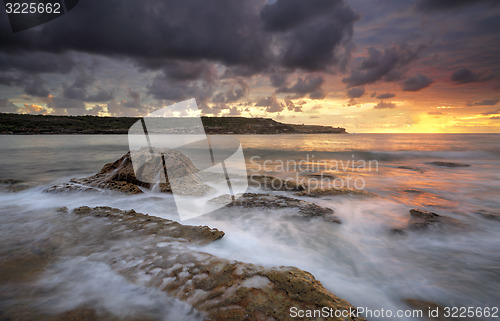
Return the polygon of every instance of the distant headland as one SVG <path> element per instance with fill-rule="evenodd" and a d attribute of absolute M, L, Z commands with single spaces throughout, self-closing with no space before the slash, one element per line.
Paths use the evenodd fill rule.
<path fill-rule="evenodd" d="M 140 117 L 109 117 L 87 116 L 70 116 L 40 115 L 20 114 L 0 113 L 0 134 L 16 134 L 20 135 L 25 134 L 29 135 L 46 134 L 127 134 L 129 129 Z M 338 127 L 313 125 L 286 124 L 267 118 L 223 117 L 202 117 L 202 121 L 206 134 L 317 134 L 321 133 L 340 134 L 347 134 L 346 129 Z"/>

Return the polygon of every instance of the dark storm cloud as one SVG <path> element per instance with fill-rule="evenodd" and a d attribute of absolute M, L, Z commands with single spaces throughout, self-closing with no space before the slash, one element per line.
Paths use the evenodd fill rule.
<path fill-rule="evenodd" d="M 15 53 L 12 55 L 0 54 L 0 71 L 18 71 L 30 74 L 45 73 L 69 73 L 75 65 L 75 62 L 68 55 L 64 55 L 44 52 L 29 52 L 24 54 Z"/>
<path fill-rule="evenodd" d="M 96 79 L 91 75 L 87 73 L 82 72 L 77 75 L 74 81 L 71 85 L 63 85 L 63 97 L 65 98 L 78 100 L 88 102 L 101 102 L 108 101 L 114 98 L 112 90 L 106 90 L 99 88 L 96 89 L 94 93 L 89 93 L 89 87 L 95 83 Z"/>
<path fill-rule="evenodd" d="M 261 14 L 265 29 L 273 31 L 285 31 L 323 14 L 335 8 L 341 1 L 335 0 L 311 0 L 307 1 L 299 0 L 279 0 L 264 7 Z"/>
<path fill-rule="evenodd" d="M 352 88 L 347 90 L 347 96 L 350 98 L 358 98 L 362 97 L 365 93 L 365 89 L 362 87 L 355 87 L 357 88 Z"/>
<path fill-rule="evenodd" d="M 45 83 L 43 79 L 38 76 L 33 76 L 30 80 L 25 83 L 24 90 L 26 94 L 37 97 L 47 97 L 49 94 L 49 90 L 45 87 Z"/>
<path fill-rule="evenodd" d="M 215 89 L 215 84 L 213 80 L 209 79 L 199 79 L 201 80 L 192 79 L 180 81 L 172 78 L 165 72 L 164 72 L 157 75 L 147 87 L 147 92 L 156 99 L 160 100 L 177 101 L 181 101 L 193 97 L 197 100 L 198 106 L 202 107 L 207 104 L 208 100 L 212 97 L 213 92 Z"/>
<path fill-rule="evenodd" d="M 442 10 L 446 10 L 470 5 L 474 5 L 482 3 L 496 5 L 500 4 L 498 0 L 419 0 L 416 7 L 420 10 L 423 11 Z"/>
<path fill-rule="evenodd" d="M 137 116 L 142 114 L 147 108 L 142 104 L 141 99 L 141 95 L 140 93 L 129 88 L 127 98 L 119 101 L 115 100 L 111 100 L 107 105 L 107 109 L 110 114 L 114 116 Z"/>
<path fill-rule="evenodd" d="M 8 99 L 0 99 L 0 113 L 13 113 L 17 111 L 18 109 L 18 107 Z"/>
<path fill-rule="evenodd" d="M 156 70 L 161 69 L 166 76 L 172 80 L 185 81 L 200 79 L 210 80 L 211 79 L 216 79 L 217 73 L 215 65 L 206 61 L 185 61 L 179 60 L 157 59 L 139 59 L 138 62 L 139 66 L 143 69 Z"/>
<path fill-rule="evenodd" d="M 419 75 L 407 79 L 403 82 L 402 86 L 402 90 L 404 91 L 408 91 L 415 92 L 425 88 L 431 85 L 433 81 L 433 80 L 428 77 L 424 75 Z"/>
<path fill-rule="evenodd" d="M 307 94 L 312 99 L 320 99 L 325 97 L 325 94 L 322 88 L 322 84 L 324 83 L 324 78 L 319 75 L 308 75 L 305 77 L 299 77 L 296 82 L 296 83 L 288 87 L 281 87 L 276 90 L 277 93 L 290 93 L 294 94 L 293 99 L 305 97 Z"/>
<path fill-rule="evenodd" d="M 247 83 L 242 79 L 236 79 L 233 84 L 229 84 L 229 88 L 225 91 L 216 93 L 212 98 L 212 102 L 219 103 L 230 103 L 235 102 L 242 98 L 247 96 L 249 92 L 249 87 Z"/>
<path fill-rule="evenodd" d="M 139 64 L 148 68 L 161 68 L 162 60 L 175 59 L 191 61 L 204 59 L 230 65 L 242 65 L 258 70 L 275 63 L 294 68 L 319 69 L 336 62 L 334 50 L 349 40 L 356 16 L 341 0 L 330 1 L 322 0 L 302 1 L 279 0 L 271 4 L 264 0 L 212 0 L 209 5 L 205 0 L 165 1 L 145 0 L 141 1 L 123 0 L 83 1 L 69 13 L 40 27 L 13 34 L 5 27 L 0 32 L 0 39 L 5 53 L 41 52 L 48 53 L 60 53 L 72 51 L 100 54 L 109 56 L 134 58 Z M 294 18 L 297 14 L 290 16 L 290 12 L 303 7 L 311 8 L 306 12 L 301 11 L 293 22 L 284 24 L 283 20 Z M 282 49 L 278 56 L 270 48 L 276 45 Z M 6 24 L 6 15 L 2 15 L 0 23 Z"/>
<path fill-rule="evenodd" d="M 456 83 L 459 84 L 464 84 L 474 82 L 480 82 L 489 80 L 491 77 L 484 76 L 478 73 L 474 72 L 469 69 L 465 67 L 461 67 L 453 72 L 451 75 L 451 80 Z"/>
<path fill-rule="evenodd" d="M 467 103 L 468 106 L 493 106 L 497 104 L 500 100 L 498 99 L 486 99 L 481 101 L 471 102 Z"/>
<path fill-rule="evenodd" d="M 392 109 L 396 108 L 396 105 L 394 103 L 381 101 L 376 105 L 372 108 L 377 109 Z"/>
<path fill-rule="evenodd" d="M 392 98 L 396 96 L 394 93 L 389 93 L 389 92 L 387 93 L 381 94 L 376 97 L 378 99 L 388 99 Z M 371 96 L 373 97 L 376 95 Z"/>
<path fill-rule="evenodd" d="M 343 82 L 347 84 L 348 87 L 360 86 L 373 83 L 381 80 L 386 81 L 394 81 L 399 79 L 404 72 L 404 67 L 416 59 L 419 52 L 422 48 L 420 48 L 413 50 L 406 46 L 399 46 L 397 47 L 387 48 L 383 51 L 377 49 L 372 47 L 368 48 L 368 56 L 364 58 L 359 67 L 352 70 L 350 76 L 343 79 Z"/>
<path fill-rule="evenodd" d="M 278 73 L 277 71 L 277 73 L 273 73 L 269 76 L 272 86 L 277 87 L 283 87 L 286 85 L 287 81 L 287 74 L 282 72 Z"/>
<path fill-rule="evenodd" d="M 255 106 L 260 107 L 266 107 L 266 111 L 270 113 L 274 113 L 283 111 L 285 107 L 284 103 L 280 103 L 275 95 L 272 95 L 272 96 L 261 98 L 256 102 Z"/>
<path fill-rule="evenodd" d="M 80 114 L 86 109 L 84 103 L 78 100 L 61 97 L 50 97 L 47 102 L 47 107 L 54 109 L 56 114 L 63 114 L 67 113 Z"/>
<path fill-rule="evenodd" d="M 46 81 L 38 75 L 31 76 L 25 73 L 21 73 L 15 72 L 13 73 L 9 72 L 4 73 L 0 73 L 0 85 L 9 86 L 14 86 L 21 87 L 26 94 L 31 95 L 37 97 L 46 97 L 49 95 L 49 91 L 46 87 Z"/>
<path fill-rule="evenodd" d="M 333 54 L 335 49 L 349 41 L 352 35 L 354 22 L 359 18 L 352 10 L 340 0 L 278 0 L 273 3 L 266 5 L 261 12 L 261 16 L 265 30 L 275 34 L 283 51 L 279 55 L 281 61 L 284 66 L 292 68 L 300 68 L 308 70 L 321 70 L 342 59 Z"/>

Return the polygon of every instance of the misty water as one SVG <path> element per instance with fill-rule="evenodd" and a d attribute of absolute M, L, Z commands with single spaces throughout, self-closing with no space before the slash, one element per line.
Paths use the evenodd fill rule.
<path fill-rule="evenodd" d="M 181 223 L 216 227 L 227 233 L 223 239 L 198 249 L 221 257 L 269 266 L 295 266 L 310 272 L 329 290 L 355 306 L 376 309 L 406 309 L 405 299 L 420 299 L 447 306 L 495 307 L 500 305 L 500 220 L 486 218 L 479 213 L 499 213 L 500 206 L 500 134 L 371 134 L 325 135 L 237 135 L 243 147 L 249 173 L 261 173 L 291 178 L 334 177 L 344 181 L 349 176 L 363 183 L 364 190 L 372 195 L 344 195 L 313 198 L 295 196 L 290 192 L 267 192 L 307 200 L 333 209 L 343 224 L 333 224 L 317 219 L 307 221 L 291 220 L 287 209 L 225 208 Z M 80 219 L 57 211 L 62 207 L 71 209 L 81 206 L 110 206 L 179 221 L 172 195 L 149 192 L 131 196 L 109 191 L 97 192 L 48 194 L 43 189 L 76 177 L 85 177 L 98 172 L 105 163 L 116 160 L 128 151 L 127 136 L 0 136 L 0 179 L 22 179 L 33 187 L 17 193 L 0 191 L 0 240 L 3 247 L 0 258 L 3 262 L 16 253 L 22 253 L 38 242 L 64 242 L 64 249 L 44 265 L 42 275 L 22 284 L 35 291 L 29 295 L 30 304 L 49 313 L 57 313 L 90 303 L 112 315 L 147 315 L 160 320 L 189 320 L 201 317 L 185 303 L 166 296 L 164 292 L 145 286 L 139 271 L 133 284 L 108 263 L 111 258 L 123 259 L 126 265 L 144 259 L 138 249 L 150 246 L 159 240 L 131 235 L 119 242 L 96 218 Z M 438 213 L 453 220 L 454 224 L 431 227 L 424 231 L 410 231 L 404 236 L 391 234 L 391 229 L 406 225 L 410 218 L 409 211 L 413 207 Z M 24 299 L 17 289 L 2 278 L 2 308 L 15 304 L 16 300 Z M 334 167 L 349 162 L 359 165 L 363 161 L 374 165 L 370 170 Z M 279 167 L 280 163 L 303 160 L 305 165 L 297 174 L 293 168 Z M 468 164 L 468 167 L 447 167 L 430 164 L 437 161 Z"/>

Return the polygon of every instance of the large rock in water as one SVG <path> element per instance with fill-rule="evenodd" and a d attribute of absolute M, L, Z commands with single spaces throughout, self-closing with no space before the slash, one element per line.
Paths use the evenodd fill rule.
<path fill-rule="evenodd" d="M 96 188 L 102 188 L 134 194 L 142 193 L 141 187 L 152 189 L 154 184 L 142 181 L 137 178 L 135 174 L 130 151 L 119 159 L 114 162 L 106 164 L 103 167 L 98 173 L 90 177 L 78 179 L 74 178 L 70 182 L 54 186 L 48 189 L 49 192 L 55 192 L 71 190 L 92 190 Z M 165 172 L 168 167 L 168 173 L 173 174 L 186 180 L 186 184 L 176 184 L 176 186 L 186 186 L 192 190 L 180 191 L 175 191 L 180 193 L 191 194 L 195 192 L 199 194 L 208 190 L 208 186 L 202 184 L 197 178 L 197 170 L 188 157 L 178 151 L 169 149 L 155 149 L 155 152 L 164 155 L 165 165 L 151 158 L 155 157 L 145 148 L 135 154 L 137 160 L 147 165 L 140 169 L 147 172 L 143 176 L 154 178 L 158 172 Z M 170 181 L 167 179 L 165 183 L 160 183 L 158 187 L 161 192 L 172 192 Z"/>
<path fill-rule="evenodd" d="M 251 264 L 219 258 L 209 254 L 197 251 L 193 245 L 217 240 L 223 236 L 223 232 L 205 227 L 185 226 L 169 220 L 149 216 L 131 211 L 124 211 L 107 207 L 94 208 L 82 207 L 74 210 L 74 214 L 103 218 L 107 218 L 107 227 L 114 229 L 131 229 L 140 235 L 152 235 L 160 241 L 167 239 L 154 247 L 142 247 L 136 250 L 142 263 L 136 265 L 128 264 L 126 260 L 137 260 L 133 253 L 127 252 L 124 258 L 109 257 L 111 264 L 118 272 L 133 281 L 139 270 L 150 276 L 147 286 L 159 289 L 179 299 L 187 301 L 196 309 L 204 313 L 207 320 L 293 320 L 290 315 L 290 307 L 301 309 L 320 309 L 324 307 L 342 311 L 355 308 L 346 301 L 339 298 L 327 290 L 309 273 L 294 267 L 283 267 L 269 268 Z M 350 317 L 348 318 L 330 318 L 327 320 L 365 320 L 362 318 Z M 188 247 L 180 248 L 179 242 L 187 243 Z"/>
<path fill-rule="evenodd" d="M 210 202 L 226 204 L 227 207 L 238 206 L 246 208 L 262 208 L 275 209 L 294 208 L 298 209 L 298 215 L 303 218 L 311 218 L 320 217 L 326 221 L 340 224 L 341 222 L 339 218 L 334 215 L 334 211 L 330 208 L 320 206 L 314 203 L 285 196 L 279 195 L 273 195 L 258 193 L 245 193 L 237 195 L 237 199 L 233 200 L 231 196 L 227 194 L 225 194 L 210 200 Z"/>

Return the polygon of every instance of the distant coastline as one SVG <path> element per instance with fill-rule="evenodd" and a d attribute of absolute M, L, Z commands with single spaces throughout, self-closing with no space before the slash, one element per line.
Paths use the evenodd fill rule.
<path fill-rule="evenodd" d="M 140 117 L 109 117 L 87 116 L 65 116 L 18 114 L 0 113 L 0 135 L 14 135 L 85 134 L 127 134 L 129 129 Z M 267 118 L 223 117 L 202 117 L 202 121 L 207 134 L 318 134 L 322 133 L 335 134 L 347 134 L 346 129 L 339 127 L 312 125 L 286 124 Z"/>

